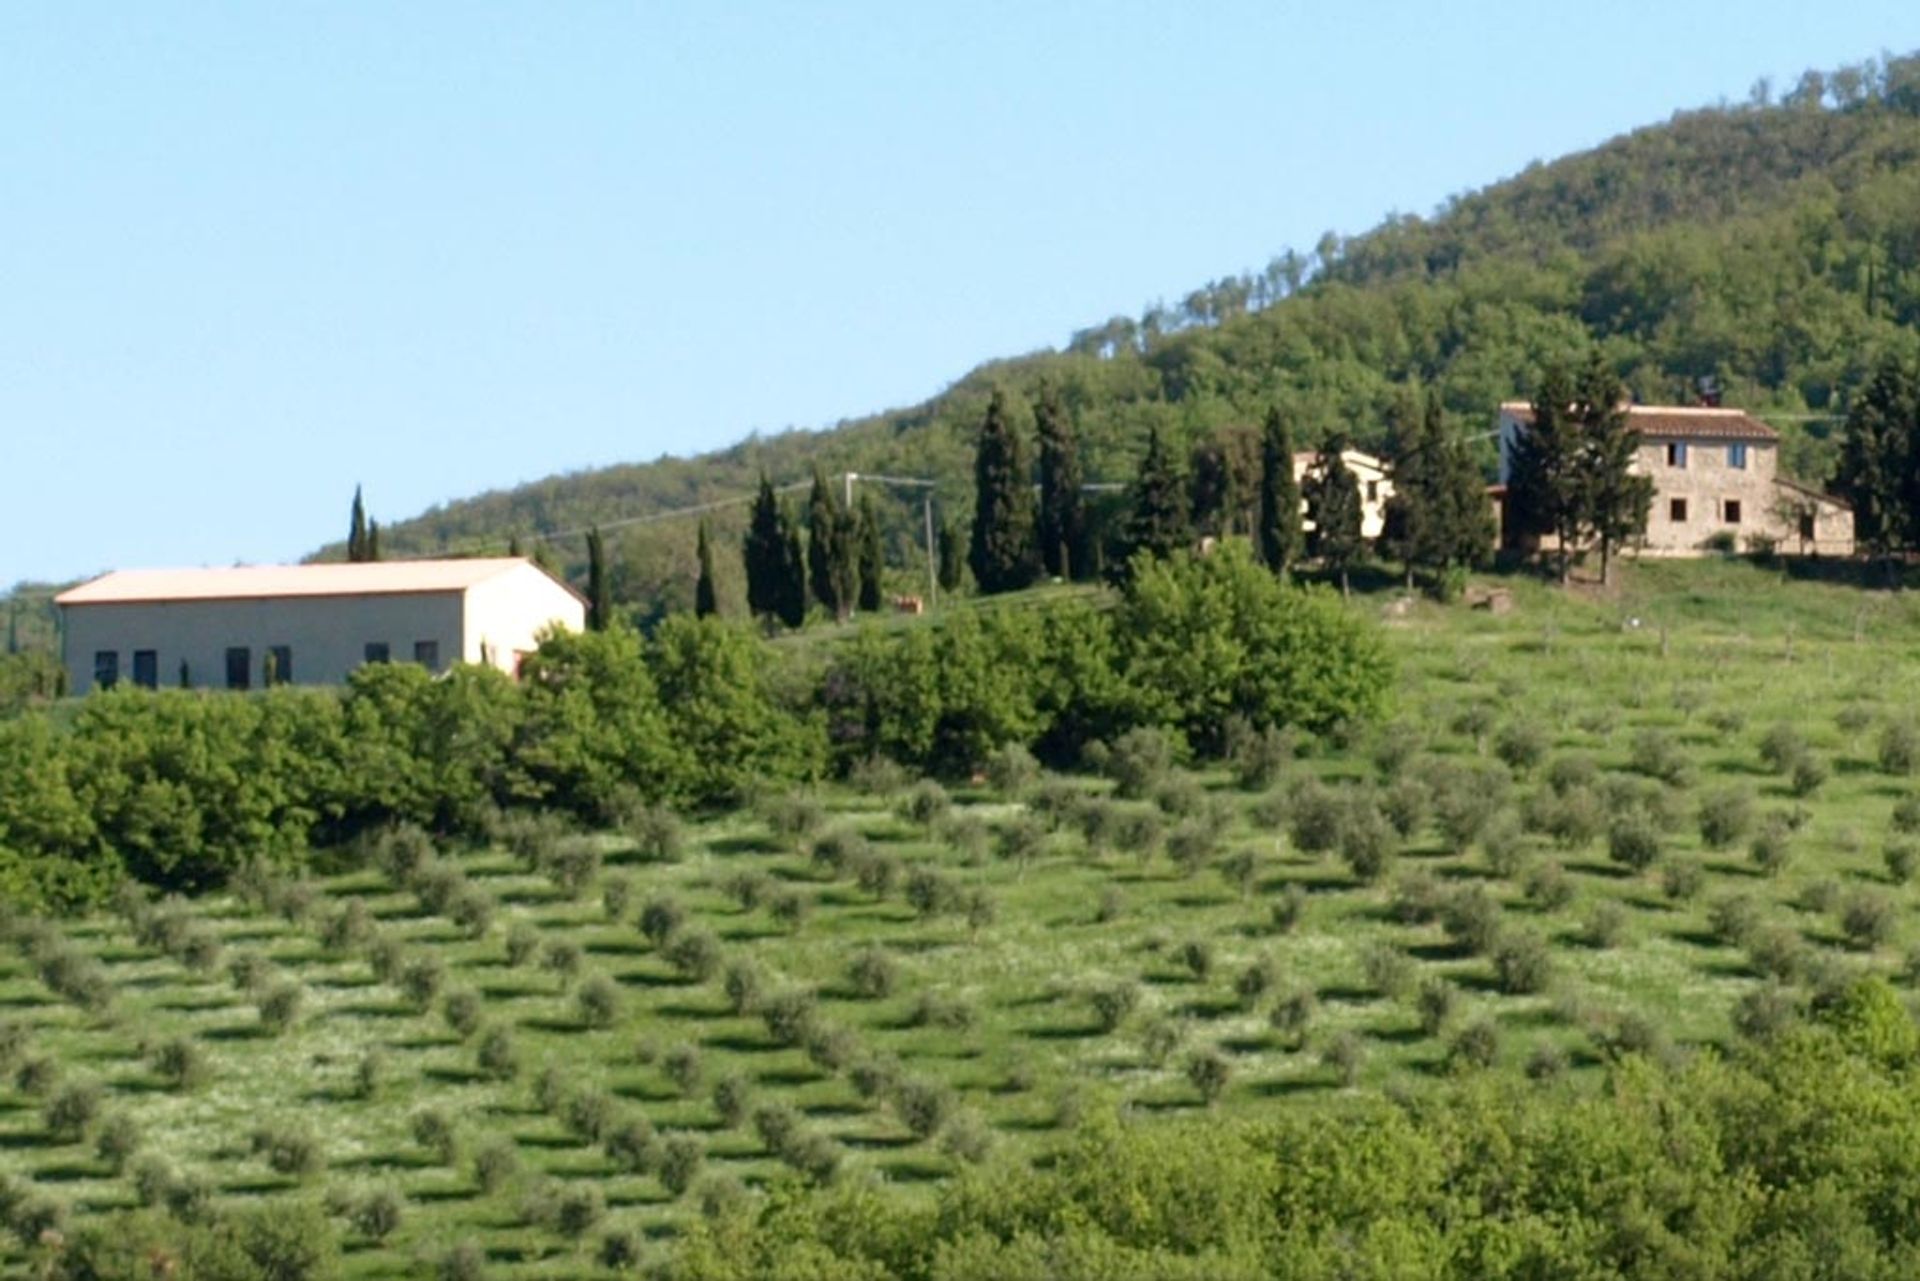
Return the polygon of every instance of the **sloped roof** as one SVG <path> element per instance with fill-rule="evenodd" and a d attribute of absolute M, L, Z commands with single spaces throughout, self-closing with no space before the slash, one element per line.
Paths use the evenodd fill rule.
<path fill-rule="evenodd" d="M 109 573 L 57 595 L 59 605 L 293 598 L 459 592 L 533 562 L 523 558 L 456 559 L 247 566 L 219 568 L 122 570 Z"/>
<path fill-rule="evenodd" d="M 1778 441 L 1778 432 L 1740 409 L 1723 407 L 1631 405 L 1627 407 L 1628 424 L 1642 435 L 1655 438 L 1771 441 Z M 1499 409 L 1522 423 L 1531 423 L 1533 410 L 1527 401 L 1503 402 Z"/>
<path fill-rule="evenodd" d="M 1846 510 L 1852 510 L 1852 504 L 1844 498 L 1807 485 L 1791 478 L 1776 476 L 1773 482 L 1775 486 L 1801 494 L 1824 504 Z"/>

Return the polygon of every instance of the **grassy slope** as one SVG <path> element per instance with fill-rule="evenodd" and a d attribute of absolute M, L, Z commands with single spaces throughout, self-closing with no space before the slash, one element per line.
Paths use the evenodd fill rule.
<path fill-rule="evenodd" d="M 1030 868 L 965 858 L 890 814 L 889 802 L 835 789 L 824 798 L 835 818 L 912 863 L 931 862 L 994 896 L 998 920 L 973 934 L 962 919 L 918 920 L 896 893 L 884 901 L 826 877 L 743 813 L 700 825 L 682 862 L 647 866 L 609 837 L 610 867 L 679 897 L 727 949 L 820 992 L 823 1012 L 918 1077 L 947 1084 L 993 1125 L 1001 1151 L 1031 1158 L 1055 1143 L 1061 1099 L 1087 1093 L 1129 1101 L 1141 1115 L 1195 1116 L 1200 1106 L 1178 1068 L 1145 1062 L 1138 1033 L 1159 1013 L 1179 1019 L 1186 1047 L 1221 1046 L 1234 1066 L 1223 1110 L 1315 1105 L 1340 1093 L 1318 1053 L 1339 1030 L 1356 1031 L 1366 1052 L 1359 1089 L 1421 1084 L 1444 1070 L 1445 1043 L 1422 1035 L 1408 1005 L 1374 995 L 1362 967 L 1369 946 L 1388 940 L 1460 986 L 1467 1013 L 1496 1019 L 1509 1069 L 1544 1041 L 1562 1045 L 1590 1081 L 1592 1021 L 1639 1011 L 1687 1045 L 1726 1037 L 1730 1004 L 1757 981 L 1741 952 L 1713 940 L 1706 905 L 1723 893 L 1748 893 L 1819 952 L 1844 953 L 1832 912 L 1807 909 L 1808 888 L 1823 882 L 1911 897 L 1881 882 L 1891 806 L 1912 787 L 1872 766 L 1874 728 L 1840 729 L 1843 707 L 1896 716 L 1915 669 L 1915 603 L 1816 583 L 1785 583 L 1747 564 L 1638 565 L 1615 599 L 1574 599 L 1527 580 L 1509 617 L 1422 604 L 1389 626 L 1404 672 L 1396 722 L 1381 737 L 1415 736 L 1439 755 L 1475 757 L 1474 745 L 1450 728 L 1476 704 L 1550 727 L 1555 755 L 1581 753 L 1623 770 L 1637 734 L 1654 727 L 1678 738 L 1698 772 L 1685 803 L 1728 783 L 1754 788 L 1767 809 L 1804 804 L 1812 816 L 1783 875 L 1761 878 L 1740 850 L 1701 852 L 1690 821 L 1667 839 L 1672 853 L 1704 861 L 1708 886 L 1693 902 L 1669 901 L 1653 875 L 1623 875 L 1600 846 L 1559 854 L 1579 891 L 1570 907 L 1543 913 L 1474 853 L 1453 854 L 1428 830 L 1401 851 L 1400 871 L 1423 867 L 1449 886 L 1483 882 L 1518 921 L 1551 939 L 1560 977 L 1549 995 L 1499 996 L 1485 959 L 1457 953 L 1435 925 L 1401 925 L 1385 909 L 1389 886 L 1358 887 L 1334 859 L 1303 856 L 1248 815 L 1254 799 L 1204 778 L 1238 813 L 1230 844 L 1259 854 L 1257 889 L 1245 898 L 1213 872 L 1183 878 L 1163 856 L 1090 858 L 1065 834 Z M 869 1109 L 847 1081 L 770 1042 L 758 1021 L 730 1016 L 717 986 L 682 982 L 628 922 L 608 922 L 595 893 L 571 902 L 497 850 L 460 856 L 502 909 L 487 937 L 471 942 L 368 870 L 321 879 L 327 900 L 365 899 L 385 929 L 445 961 L 456 983 L 482 992 L 490 1021 L 514 1026 L 529 1071 L 513 1086 L 478 1078 L 471 1048 L 371 976 L 364 959 L 326 955 L 312 932 L 223 899 L 195 905 L 229 948 L 257 949 L 308 989 L 305 1020 L 281 1039 L 256 1035 L 253 1008 L 218 972 L 202 978 L 134 945 L 116 919 L 77 921 L 66 932 L 107 964 L 120 993 L 112 1022 L 96 1022 L 53 1000 L 11 952 L 0 958 L 0 1018 L 29 1025 L 32 1050 L 108 1087 L 109 1108 L 136 1114 L 155 1148 L 214 1177 L 223 1196 L 287 1194 L 297 1187 L 247 1155 L 247 1133 L 263 1119 L 312 1122 L 330 1163 L 313 1187 L 396 1186 L 411 1200 L 407 1221 L 386 1248 L 352 1252 L 354 1275 L 398 1275 L 461 1238 L 483 1242 L 504 1275 L 578 1275 L 582 1257 L 550 1233 L 517 1222 L 518 1195 L 479 1196 L 467 1171 L 436 1168 L 407 1135 L 412 1110 L 436 1102 L 459 1115 L 469 1137 L 510 1135 L 532 1174 L 602 1182 L 615 1224 L 663 1234 L 685 1212 L 652 1176 L 621 1174 L 533 1104 L 527 1079 L 544 1063 L 614 1092 L 623 1108 L 701 1137 L 713 1168 L 757 1184 L 778 1172 L 749 1130 L 721 1129 L 703 1090 L 684 1099 L 641 1046 L 700 1045 L 708 1081 L 737 1069 L 847 1148 L 846 1174 L 915 1186 L 952 1168 L 938 1141 L 916 1142 L 887 1108 Z M 108 1176 L 83 1146 L 49 1140 L 35 1099 L 0 1085 L 0 1152 L 58 1196 L 89 1208 L 131 1203 L 129 1182 Z M 553 976 L 503 964 L 503 937 L 513 921 L 584 944 L 586 969 L 616 978 L 626 1004 L 615 1028 L 585 1031 Z M 1278 960 L 1283 987 L 1316 991 L 1321 1010 L 1299 1051 L 1233 1000 L 1232 977 L 1261 954 Z M 1756 760 L 1758 735 L 1781 719 L 1798 724 L 1832 772 L 1815 796 L 1797 802 Z M 797 933 L 728 900 L 718 883 L 748 867 L 808 895 L 815 909 Z M 139 1047 L 178 1032 L 194 1036 L 212 1058 L 212 1084 L 187 1096 L 159 1089 Z M 855 1000 L 843 977 L 848 959 L 867 943 L 888 948 L 903 965 L 899 992 L 882 1001 Z M 1099 1034 L 1083 993 L 1093 984 L 1139 980 L 1143 1007 L 1114 1035 Z M 911 1026 L 910 1011 L 925 992 L 961 999 L 978 1017 L 971 1031 Z M 1373 777 L 1371 744 L 1303 759 L 1293 769 L 1338 781 Z M 375 1046 L 388 1055 L 391 1084 L 374 1103 L 351 1097 L 354 1064 Z M 1627 910 L 1626 937 L 1610 949 L 1583 943 L 1580 926 L 1606 900 Z M 1295 882 L 1310 891 L 1304 919 L 1290 935 L 1272 929 L 1268 905 Z M 1848 961 L 1895 972 L 1910 931 L 1903 910 L 1896 939 Z M 1214 944 L 1213 977 L 1197 982 L 1174 953 L 1189 938 Z M 962 791 L 961 808 L 997 825 L 1015 811 L 1003 798 Z M 1116 922 L 1097 924 L 1093 910 L 1110 887 L 1125 905 Z"/>

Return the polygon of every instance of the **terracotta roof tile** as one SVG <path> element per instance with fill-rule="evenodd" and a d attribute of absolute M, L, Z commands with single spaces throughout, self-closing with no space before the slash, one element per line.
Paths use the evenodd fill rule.
<path fill-rule="evenodd" d="M 1778 441 L 1778 432 L 1738 408 L 1634 405 L 1627 409 L 1629 424 L 1642 435 L 1656 438 L 1729 440 Z M 1499 407 L 1522 423 L 1531 421 L 1531 405 L 1527 402 L 1505 402 Z"/>

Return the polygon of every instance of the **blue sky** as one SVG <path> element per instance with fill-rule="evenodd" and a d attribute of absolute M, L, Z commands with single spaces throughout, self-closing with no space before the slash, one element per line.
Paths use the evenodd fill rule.
<path fill-rule="evenodd" d="M 356 480 L 380 518 L 559 471 L 721 446 L 754 431 L 815 425 L 925 398 L 981 360 L 1063 343 L 1072 330 L 1313 242 L 1328 228 L 1349 234 L 1690 106 L 1745 97 L 1753 81 L 1920 47 L 1920 5 L 1887 1 L 1539 5 L 1498 3 L 796 5 L 23 3 L 0 6 L 0 578 L 68 579 L 109 567 L 291 559 L 342 533 Z"/>

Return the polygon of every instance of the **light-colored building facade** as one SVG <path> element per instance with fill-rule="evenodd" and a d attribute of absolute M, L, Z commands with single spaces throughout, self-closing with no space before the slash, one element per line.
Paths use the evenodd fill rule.
<path fill-rule="evenodd" d="M 1634 547 L 1644 555 L 1693 556 L 1714 552 L 1774 550 L 1791 554 L 1851 555 L 1854 549 L 1853 513 L 1847 503 L 1778 474 L 1779 436 L 1773 429 L 1737 408 L 1634 405 L 1627 409 L 1628 422 L 1640 438 L 1632 470 L 1653 480 L 1653 492 L 1645 536 Z M 1514 446 L 1533 420 L 1531 406 L 1524 401 L 1502 403 L 1498 421 L 1502 486 L 1510 480 Z"/>
<path fill-rule="evenodd" d="M 1394 492 L 1388 467 L 1380 458 L 1356 449 L 1348 449 L 1341 452 L 1342 462 L 1358 481 L 1362 507 L 1362 537 L 1370 541 L 1378 539 L 1384 530 L 1386 504 Z M 1303 488 L 1317 469 L 1319 454 L 1315 451 L 1300 451 L 1293 455 L 1294 480 Z M 1306 505 L 1303 497 L 1302 507 L 1303 529 L 1310 532 L 1313 526 L 1306 514 Z"/>
<path fill-rule="evenodd" d="M 133 570 L 110 573 L 60 594 L 63 657 L 74 694 L 125 681 L 137 685 L 245 689 L 280 683 L 335 684 L 369 661 L 412 661 L 437 672 L 456 662 L 487 663 L 511 674 L 547 628 L 583 629 L 587 607 L 580 595 L 523 557 L 173 570 Z"/>

